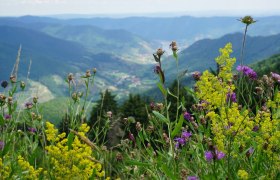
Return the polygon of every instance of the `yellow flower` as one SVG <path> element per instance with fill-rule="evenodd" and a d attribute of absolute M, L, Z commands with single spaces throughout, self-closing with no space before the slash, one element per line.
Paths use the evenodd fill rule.
<path fill-rule="evenodd" d="M 249 174 L 244 170 L 238 170 L 238 176 L 240 179 L 244 179 L 245 180 L 249 178 Z"/>

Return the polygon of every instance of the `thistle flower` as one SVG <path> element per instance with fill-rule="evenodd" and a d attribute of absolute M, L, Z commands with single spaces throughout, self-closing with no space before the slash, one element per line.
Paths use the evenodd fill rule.
<path fill-rule="evenodd" d="M 185 113 L 184 111 L 184 119 L 190 121 L 191 121 L 191 114 L 186 111 Z"/>
<path fill-rule="evenodd" d="M 8 86 L 8 82 L 6 81 L 2 81 L 1 83 L 1 87 L 6 88 Z"/>
<path fill-rule="evenodd" d="M 229 102 L 237 102 L 236 95 L 233 91 L 233 93 L 228 92 L 227 95 L 226 100 L 227 104 Z"/>
<path fill-rule="evenodd" d="M 159 58 L 163 55 L 165 51 L 162 50 L 162 48 L 157 49 L 157 52 L 156 53 Z"/>
<path fill-rule="evenodd" d="M 26 104 L 25 102 L 25 106 L 27 109 L 31 109 L 33 107 L 33 103 L 31 102 L 27 102 Z"/>
<path fill-rule="evenodd" d="M 131 133 L 129 133 L 129 139 L 135 143 L 135 139 L 133 134 Z"/>
<path fill-rule="evenodd" d="M 7 120 L 11 119 L 11 115 L 7 114 L 5 116 L 4 114 L 4 119 Z"/>
<path fill-rule="evenodd" d="M 236 70 L 240 72 L 244 72 L 242 73 L 244 74 L 248 77 L 253 80 L 256 80 L 257 78 L 257 74 L 254 70 L 247 66 L 239 66 L 241 65 L 237 66 Z"/>
<path fill-rule="evenodd" d="M 278 81 L 276 82 L 280 83 L 280 75 L 276 73 L 271 72 L 271 76 L 273 80 Z"/>
<path fill-rule="evenodd" d="M 219 151 L 216 149 L 213 151 L 206 151 L 205 154 L 204 154 L 207 161 L 211 161 L 212 159 L 217 160 L 219 160 L 225 157 L 225 154 L 223 152 Z"/>
<path fill-rule="evenodd" d="M 195 81 L 196 81 L 200 80 L 201 74 L 200 72 L 196 71 L 192 74 L 192 75 Z"/>
<path fill-rule="evenodd" d="M 239 21 L 240 21 L 248 26 L 251 24 L 255 23 L 256 21 L 250 16 L 246 16 L 244 17 L 239 19 Z"/>
<path fill-rule="evenodd" d="M 170 49 L 171 48 L 173 52 L 177 52 L 178 51 L 177 44 L 175 41 L 172 41 L 170 45 Z"/>
<path fill-rule="evenodd" d="M 28 130 L 29 132 L 34 133 L 36 132 L 36 129 L 32 127 L 29 127 Z"/>
<path fill-rule="evenodd" d="M 211 161 L 214 157 L 212 152 L 210 151 L 206 151 L 204 154 L 205 157 L 207 161 Z"/>

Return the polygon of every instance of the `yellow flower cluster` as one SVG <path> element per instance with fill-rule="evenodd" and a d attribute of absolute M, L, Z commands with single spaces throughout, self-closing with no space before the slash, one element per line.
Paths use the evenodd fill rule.
<path fill-rule="evenodd" d="M 230 58 L 230 53 L 232 52 L 231 47 L 232 47 L 230 43 L 225 46 L 225 48 L 220 49 L 220 56 L 216 58 L 216 60 L 220 67 L 219 75 L 215 76 L 208 71 L 207 70 L 202 74 L 201 79 L 201 80 L 197 82 L 197 84 L 198 90 L 196 94 L 199 99 L 204 100 L 208 102 L 208 109 L 215 109 L 219 107 L 224 106 L 226 103 L 226 97 L 227 93 L 232 93 L 235 88 L 233 84 L 229 83 L 232 78 L 232 72 L 231 74 L 232 67 L 236 60 L 234 58 Z"/>
<path fill-rule="evenodd" d="M 274 101 L 269 101 L 267 105 L 268 107 L 272 109 L 272 112 L 268 111 L 259 111 L 256 116 L 255 120 L 259 125 L 259 133 L 257 137 L 256 138 L 256 142 L 258 142 L 258 148 L 260 151 L 264 151 L 268 156 L 269 159 L 273 162 L 274 166 L 273 165 L 274 170 L 279 171 L 280 171 L 280 158 L 279 154 L 275 153 L 280 151 L 280 92 L 278 92 L 275 96 Z"/>
<path fill-rule="evenodd" d="M 51 169 L 49 173 L 51 177 L 55 177 L 57 179 L 88 179 L 92 177 L 104 177 L 105 173 L 102 169 L 101 164 L 95 161 L 95 160 L 92 156 L 92 151 L 91 147 L 84 143 L 80 141 L 78 137 L 75 135 L 73 142 L 69 144 L 68 140 L 69 139 L 65 138 L 65 133 L 57 135 L 57 131 L 54 126 L 47 122 L 47 127 L 46 134 L 48 141 L 49 141 L 54 143 L 46 147 L 46 149 L 50 158 Z M 89 127 L 84 123 L 80 128 L 79 134 L 84 136 L 89 129 Z"/>
<path fill-rule="evenodd" d="M 237 103 L 231 103 L 233 104 L 229 107 L 225 106 L 220 108 L 219 112 L 218 114 L 213 111 L 208 112 L 207 115 L 211 120 L 211 128 L 214 135 L 214 142 L 215 142 L 218 149 L 224 152 L 226 152 L 225 146 L 228 141 L 226 139 L 227 136 L 233 136 L 235 137 L 233 142 L 232 142 L 244 147 L 247 140 L 250 140 L 250 135 L 252 131 L 254 124 L 254 123 L 249 117 L 248 112 L 247 110 L 241 111 L 239 111 Z"/>
<path fill-rule="evenodd" d="M 0 160 L 0 179 L 6 179 L 10 176 L 11 170 L 11 169 L 10 165 L 4 164 L 3 160 L 2 159 L 1 157 Z"/>
<path fill-rule="evenodd" d="M 17 161 L 22 173 L 21 174 L 21 178 L 26 179 L 39 179 L 39 176 L 40 174 L 43 170 L 43 168 L 38 168 L 36 171 L 33 166 L 28 163 L 30 162 L 25 161 L 23 157 L 22 156 L 18 156 L 18 161 Z"/>
<path fill-rule="evenodd" d="M 249 179 L 249 177 L 248 173 L 244 170 L 238 170 L 238 174 L 237 174 L 240 179 L 244 180 Z"/>
<path fill-rule="evenodd" d="M 233 51 L 232 50 L 232 45 L 233 44 L 229 43 L 223 48 L 220 48 L 220 57 L 219 55 L 216 59 L 216 63 L 217 62 L 220 68 L 220 71 L 218 77 L 222 78 L 224 82 L 225 81 L 226 82 L 232 79 L 232 68 L 236 60 L 235 58 L 231 58 L 230 55 Z"/>

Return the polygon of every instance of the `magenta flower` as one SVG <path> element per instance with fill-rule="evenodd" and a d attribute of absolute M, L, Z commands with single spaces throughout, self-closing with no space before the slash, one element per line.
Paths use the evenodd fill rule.
<path fill-rule="evenodd" d="M 196 176 L 189 176 L 188 175 L 187 180 L 198 180 L 200 179 Z"/>
<path fill-rule="evenodd" d="M 219 160 L 225 157 L 225 154 L 223 152 L 216 150 L 215 149 L 216 157 L 218 160 Z"/>
<path fill-rule="evenodd" d="M 206 151 L 204 155 L 207 161 L 211 161 L 212 159 L 217 160 L 219 160 L 225 157 L 225 154 L 223 152 L 219 151 L 216 149 L 215 152 L 211 151 Z"/>
<path fill-rule="evenodd" d="M 191 114 L 186 111 L 184 114 L 184 119 L 190 121 L 191 119 Z"/>
<path fill-rule="evenodd" d="M 29 132 L 34 133 L 36 132 L 36 129 L 32 127 L 30 127 L 28 128 Z"/>
<path fill-rule="evenodd" d="M 278 81 L 276 82 L 280 83 L 280 75 L 276 73 L 271 72 L 271 76 L 273 80 Z"/>
<path fill-rule="evenodd" d="M 191 132 L 183 131 L 181 135 L 181 137 L 178 137 L 173 140 L 177 143 L 175 143 L 175 148 L 178 149 L 180 145 L 181 146 L 184 146 L 186 143 L 188 139 L 189 138 L 193 135 L 192 134 Z"/>
<path fill-rule="evenodd" d="M 133 134 L 131 133 L 129 133 L 129 139 L 135 143 L 135 138 Z"/>
<path fill-rule="evenodd" d="M 5 116 L 4 114 L 4 119 L 7 120 L 11 119 L 11 115 L 7 114 Z"/>
<path fill-rule="evenodd" d="M 233 91 L 233 93 L 228 92 L 227 95 L 226 101 L 227 103 L 230 102 L 237 102 L 236 95 Z"/>
<path fill-rule="evenodd" d="M 253 80 L 256 80 L 257 78 L 257 74 L 254 70 L 247 66 L 240 66 L 240 65 L 236 67 L 237 71 L 242 72 L 244 73 L 242 74 L 244 74 L 248 77 Z"/>
<path fill-rule="evenodd" d="M 181 137 L 186 139 L 190 137 L 191 135 L 192 137 L 192 133 L 191 132 L 183 131 Z"/>
<path fill-rule="evenodd" d="M 212 152 L 210 151 L 206 151 L 204 154 L 205 157 L 207 161 L 211 161 L 214 157 Z"/>

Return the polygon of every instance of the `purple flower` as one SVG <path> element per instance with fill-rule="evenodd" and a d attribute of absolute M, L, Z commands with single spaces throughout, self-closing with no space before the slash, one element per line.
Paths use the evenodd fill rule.
<path fill-rule="evenodd" d="M 237 71 L 242 72 L 244 73 L 242 74 L 244 74 L 248 77 L 253 80 L 256 80 L 257 78 L 257 74 L 254 70 L 247 66 L 240 66 L 240 65 L 236 67 Z"/>
<path fill-rule="evenodd" d="M 177 138 L 173 139 L 176 141 L 176 146 L 182 145 L 181 146 L 185 145 L 186 141 L 186 139 L 184 138 Z"/>
<path fill-rule="evenodd" d="M 223 152 L 216 150 L 215 149 L 216 157 L 218 160 L 219 160 L 225 157 L 225 154 Z"/>
<path fill-rule="evenodd" d="M 253 154 L 254 150 L 253 146 L 252 148 L 251 146 L 248 151 L 249 154 Z"/>
<path fill-rule="evenodd" d="M 29 132 L 34 133 L 36 132 L 36 129 L 31 127 L 28 128 Z"/>
<path fill-rule="evenodd" d="M 5 116 L 4 114 L 4 119 L 7 120 L 11 119 L 11 115 L 7 114 Z"/>
<path fill-rule="evenodd" d="M 133 134 L 131 133 L 129 133 L 129 139 L 135 143 L 135 139 Z"/>
<path fill-rule="evenodd" d="M 228 92 L 227 95 L 226 101 L 227 103 L 230 102 L 237 102 L 236 95 L 233 91 L 233 93 Z"/>
<path fill-rule="evenodd" d="M 259 130 L 259 126 L 257 125 L 255 125 L 252 130 L 252 131 L 257 132 Z"/>
<path fill-rule="evenodd" d="M 196 81 L 200 80 L 201 74 L 200 72 L 196 71 L 192 74 L 192 75 L 195 81 L 196 79 Z"/>
<path fill-rule="evenodd" d="M 276 82 L 280 83 L 280 75 L 276 73 L 271 72 L 271 76 L 273 80 L 278 81 Z"/>
<path fill-rule="evenodd" d="M 210 151 L 206 151 L 204 154 L 205 157 L 207 161 L 211 161 L 214 157 L 212 152 Z"/>
<path fill-rule="evenodd" d="M 210 151 L 206 151 L 205 154 L 204 154 L 207 161 L 212 161 L 210 160 L 215 159 L 219 160 L 225 157 L 225 153 L 222 152 L 217 150 L 216 148 L 215 152 Z"/>
<path fill-rule="evenodd" d="M 25 106 L 27 109 L 31 109 L 33 107 L 33 103 L 31 102 L 27 102 L 26 104 L 25 102 Z"/>
<path fill-rule="evenodd" d="M 0 141 L 0 150 L 3 150 L 5 145 L 6 144 L 2 141 Z"/>
<path fill-rule="evenodd" d="M 162 72 L 160 65 L 157 64 L 154 68 L 154 73 L 159 74 L 160 74 L 161 70 Z"/>
<path fill-rule="evenodd" d="M 191 119 L 191 114 L 186 111 L 184 114 L 184 119 L 190 121 Z"/>
<path fill-rule="evenodd" d="M 200 179 L 196 176 L 189 176 L 188 175 L 187 180 L 198 180 Z"/>
<path fill-rule="evenodd" d="M 193 135 L 192 134 L 191 132 L 183 131 L 181 137 L 186 139 L 187 138 L 188 138 Z"/>

